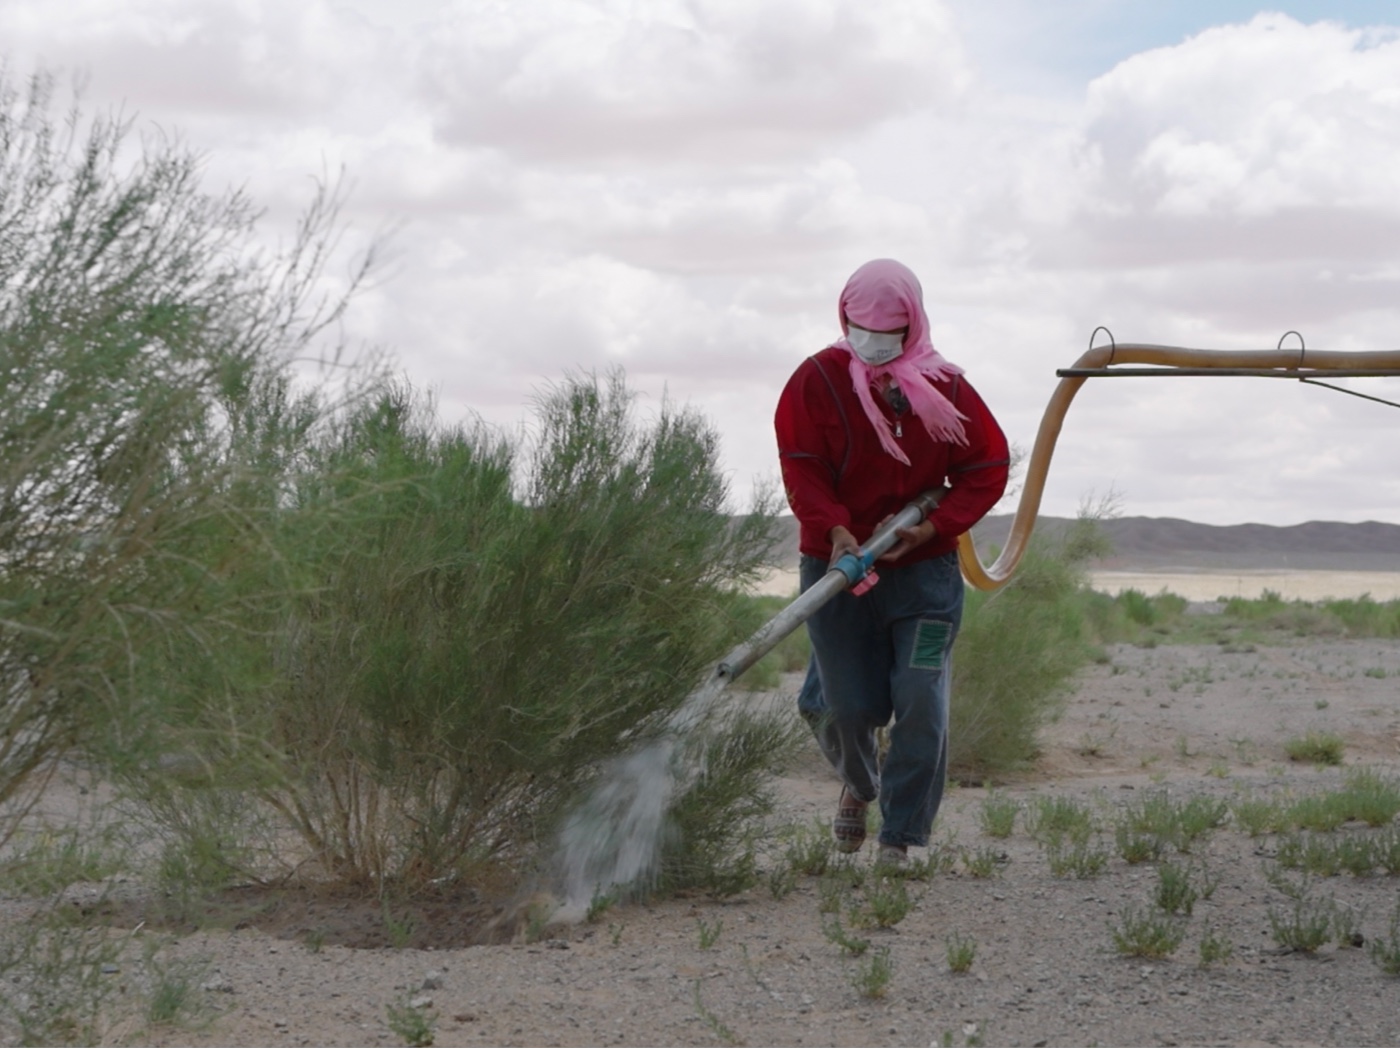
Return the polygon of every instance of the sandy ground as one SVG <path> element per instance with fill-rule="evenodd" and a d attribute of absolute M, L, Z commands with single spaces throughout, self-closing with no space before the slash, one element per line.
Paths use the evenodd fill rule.
<path fill-rule="evenodd" d="M 893 928 L 858 931 L 873 945 L 863 958 L 850 958 L 823 932 L 822 882 L 806 876 L 779 899 L 766 883 L 732 900 L 695 898 L 613 908 L 593 924 L 551 928 L 537 941 L 467 947 L 478 915 L 466 902 L 447 902 L 404 915 L 409 946 L 386 947 L 383 921 L 374 902 L 263 894 L 174 929 L 149 922 L 136 937 L 163 944 L 163 957 L 196 965 L 206 1026 L 113 1028 L 108 1038 L 173 1045 L 403 1045 L 390 1011 L 413 1002 L 439 1045 L 1148 1045 L 1392 1045 L 1400 1041 L 1400 980 L 1383 974 L 1364 949 L 1327 945 L 1314 954 L 1287 953 L 1273 940 L 1269 915 L 1292 906 L 1267 876 L 1277 842 L 1227 825 L 1174 861 L 1216 881 L 1216 891 L 1196 905 L 1180 948 L 1163 960 L 1120 956 L 1110 934 L 1129 909 L 1150 903 L 1158 878 L 1152 864 L 1130 865 L 1115 855 L 1095 878 L 1056 877 L 1021 816 L 1010 839 L 990 838 L 979 825 L 988 790 L 954 786 L 936 828 L 936 850 L 953 868 L 907 886 L 915 905 Z M 1287 761 L 1284 743 L 1311 730 L 1341 735 L 1348 766 L 1373 766 L 1400 775 L 1400 644 L 1334 641 L 1229 651 L 1220 646 L 1113 648 L 1110 663 L 1088 668 L 1047 735 L 1039 767 L 998 789 L 1027 807 L 1048 796 L 1080 799 L 1106 823 L 1126 805 L 1163 790 L 1171 797 L 1290 797 L 1339 785 L 1347 769 L 1320 769 Z M 1400 878 L 1343 876 L 1311 883 L 1308 895 L 1354 908 L 1367 939 L 1384 936 L 1400 895 Z M 782 781 L 778 824 L 828 819 L 839 788 L 812 748 Z M 126 933 L 153 914 L 152 901 L 125 885 L 126 903 L 103 912 L 111 927 Z M 868 998 L 860 988 L 863 971 L 885 951 L 892 970 L 883 998 Z M 976 944 L 970 972 L 950 972 L 946 943 L 954 935 Z M 1228 960 L 1203 968 L 1198 948 L 1207 931 L 1232 948 Z M 997 856 L 995 877 L 973 877 L 962 854 Z M 11 898 L 0 903 L 0 921 L 21 921 L 27 904 Z M 110 979 L 137 986 L 143 977 L 135 958 Z"/>
<path fill-rule="evenodd" d="M 1259 598 L 1266 590 L 1279 594 L 1285 600 L 1319 601 L 1329 599 L 1355 599 L 1367 595 L 1378 602 L 1400 598 L 1400 572 L 1370 572 L 1307 570 L 1278 571 L 1259 570 L 1230 573 L 1196 572 L 1099 571 L 1090 573 L 1092 588 L 1113 594 L 1128 589 L 1136 589 L 1149 595 L 1165 590 L 1194 601 L 1211 601 L 1221 597 Z"/>

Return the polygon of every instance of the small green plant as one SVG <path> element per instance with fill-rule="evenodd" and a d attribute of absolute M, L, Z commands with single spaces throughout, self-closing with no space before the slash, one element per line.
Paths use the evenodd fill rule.
<path fill-rule="evenodd" d="M 1353 769 L 1347 776 L 1343 793 L 1347 800 L 1350 818 L 1362 821 L 1373 827 L 1389 825 L 1400 810 L 1400 781 L 1370 768 Z"/>
<path fill-rule="evenodd" d="M 864 954 L 870 948 L 870 941 L 863 938 L 852 935 L 845 930 L 838 917 L 830 917 L 822 922 L 822 930 L 825 937 L 830 941 L 842 949 L 844 953 L 854 957 L 858 957 Z"/>
<path fill-rule="evenodd" d="M 1072 798 L 1057 796 L 1039 797 L 1027 812 L 1027 829 L 1033 839 L 1045 846 L 1057 845 L 1066 840 L 1074 844 L 1086 844 L 1096 829 L 1096 821 L 1089 807 Z"/>
<path fill-rule="evenodd" d="M 1180 946 L 1185 934 L 1185 924 L 1172 916 L 1150 908 L 1126 907 L 1118 924 L 1109 926 L 1115 948 L 1119 953 L 1128 956 L 1151 958 L 1163 958 L 1169 956 Z"/>
<path fill-rule="evenodd" d="M 1378 864 L 1378 850 L 1376 842 L 1366 837 L 1348 835 L 1339 837 L 1319 834 L 1291 834 L 1280 839 L 1275 858 L 1279 866 L 1323 877 L 1333 877 L 1345 871 L 1355 876 L 1368 875 Z"/>
<path fill-rule="evenodd" d="M 1078 755 L 1088 758 L 1104 757 L 1107 753 L 1111 742 L 1116 733 L 1116 726 L 1106 734 L 1087 732 L 1082 735 L 1075 751 Z"/>
<path fill-rule="evenodd" d="M 1370 874 L 1377 865 L 1377 849 L 1375 839 L 1349 835 L 1342 838 L 1337 844 L 1338 858 L 1341 868 L 1355 877 L 1363 877 Z"/>
<path fill-rule="evenodd" d="M 1003 839 L 1012 836 L 1016 819 L 1021 809 L 1020 803 L 1014 799 L 993 792 L 984 799 L 979 811 L 979 822 L 984 833 L 993 838 Z"/>
<path fill-rule="evenodd" d="M 1258 748 L 1254 742 L 1244 737 L 1233 737 L 1229 740 L 1235 750 L 1236 759 L 1247 766 L 1254 766 L 1258 759 Z M 1246 676 L 1251 677 L 1255 674 L 1252 672 Z"/>
<path fill-rule="evenodd" d="M 307 930 L 303 938 L 303 945 L 309 953 L 318 954 L 323 951 L 326 937 L 326 930 L 324 926 L 317 926 Z"/>
<path fill-rule="evenodd" d="M 1194 842 L 1220 826 L 1227 817 L 1229 809 L 1228 802 L 1222 799 L 1214 799 L 1198 795 L 1191 798 L 1179 807 L 1174 843 L 1180 852 L 1189 852 Z"/>
<path fill-rule="evenodd" d="M 859 889 L 865 882 L 867 875 L 867 869 L 851 862 L 844 861 L 832 864 L 820 878 L 818 884 L 818 911 L 823 914 L 837 913 L 842 909 L 853 891 Z"/>
<path fill-rule="evenodd" d="M 955 973 L 965 973 L 971 968 L 976 954 L 976 943 L 974 939 L 955 932 L 948 937 L 945 942 L 947 962 L 951 971 Z"/>
<path fill-rule="evenodd" d="M 625 927 L 625 923 L 610 923 L 609 928 L 610 942 L 613 947 L 620 946 L 623 931 Z"/>
<path fill-rule="evenodd" d="M 905 880 L 901 877 L 881 874 L 872 878 L 865 888 L 863 902 L 851 908 L 849 915 L 851 922 L 859 927 L 891 928 L 905 918 L 914 905 Z"/>
<path fill-rule="evenodd" d="M 103 1045 L 119 985 L 106 974 L 120 969 L 126 943 L 74 921 L 59 906 L 51 905 L 36 912 L 26 922 L 10 924 L 0 932 L 0 972 L 4 973 L 4 990 L 0 994 L 0 1030 L 16 1045 Z"/>
<path fill-rule="evenodd" d="M 1102 847 L 1085 842 L 1053 843 L 1046 848 L 1046 855 L 1051 872 L 1055 877 L 1086 879 L 1097 877 L 1106 869 L 1111 854 Z"/>
<path fill-rule="evenodd" d="M 1331 766 L 1341 765 L 1343 759 L 1345 744 L 1341 737 L 1333 733 L 1310 731 L 1303 736 L 1290 739 L 1285 744 L 1285 752 L 1291 761 Z"/>
<path fill-rule="evenodd" d="M 96 832 L 83 827 L 58 831 L 47 829 L 16 837 L 8 859 L 0 864 L 0 875 L 9 891 L 25 895 L 48 896 L 78 882 L 98 882 L 120 871 L 125 862 L 110 833 Z"/>
<path fill-rule="evenodd" d="M 718 918 L 711 922 L 707 922 L 702 919 L 697 918 L 698 942 L 700 950 L 708 950 L 716 944 L 723 929 L 723 920 Z"/>
<path fill-rule="evenodd" d="M 1006 862 L 1005 854 L 996 849 L 983 847 L 971 852 L 964 850 L 962 854 L 962 861 L 965 869 L 973 878 L 990 878 L 996 876 L 1000 871 L 1001 866 Z"/>
<path fill-rule="evenodd" d="M 415 1004 L 409 1000 L 398 1001 L 387 1006 L 387 1021 L 390 1028 L 408 1047 L 428 1047 L 434 1045 L 437 1015 L 425 1006 Z"/>
<path fill-rule="evenodd" d="M 1213 928 L 1208 928 L 1202 935 L 1199 945 L 1200 966 L 1205 967 L 1227 960 L 1233 954 L 1233 945 L 1225 938 L 1217 934 Z"/>
<path fill-rule="evenodd" d="M 1334 902 L 1330 908 L 1330 925 L 1333 941 L 1340 947 L 1359 947 L 1365 942 L 1361 930 L 1361 913 L 1349 905 Z"/>
<path fill-rule="evenodd" d="M 616 898 L 614 894 L 599 888 L 595 892 L 585 913 L 585 920 L 592 925 L 596 923 L 616 904 Z"/>
<path fill-rule="evenodd" d="M 963 1025 L 962 1030 L 963 1042 L 957 1043 L 953 1030 L 945 1029 L 941 1034 L 937 1045 L 943 1049 L 950 1049 L 960 1044 L 965 1047 L 981 1047 L 986 1045 L 984 1034 L 984 1024 L 980 1022 L 968 1022 Z"/>
<path fill-rule="evenodd" d="M 1264 863 L 1263 872 L 1268 884 L 1287 898 L 1293 900 L 1302 900 L 1307 896 L 1312 884 L 1310 875 L 1305 873 L 1303 877 L 1295 880 L 1288 875 L 1287 870 L 1282 863 Z"/>
<path fill-rule="evenodd" d="M 1300 798 L 1288 806 L 1286 815 L 1292 826 L 1312 831 L 1326 832 L 1335 830 L 1348 820 L 1350 807 L 1346 798 L 1340 792 L 1328 792 Z"/>
<path fill-rule="evenodd" d="M 1388 936 L 1373 936 L 1370 941 L 1369 952 L 1372 959 L 1383 972 L 1392 976 L 1400 976 L 1400 904 L 1397 905 L 1390 918 L 1388 932 Z"/>
<path fill-rule="evenodd" d="M 411 914 L 405 912 L 401 918 L 394 915 L 390 907 L 389 900 L 386 898 L 381 900 L 381 914 L 384 930 L 390 946 L 397 951 L 409 946 L 416 929 L 416 923 Z M 539 907 L 532 907 L 530 915 L 531 924 L 535 921 Z"/>
<path fill-rule="evenodd" d="M 787 865 L 798 873 L 811 876 L 820 876 L 825 873 L 834 855 L 834 845 L 829 828 L 821 821 L 806 825 L 796 825 L 787 831 L 784 857 Z"/>
<path fill-rule="evenodd" d="M 545 933 L 549 930 L 549 924 L 558 908 L 556 904 L 545 899 L 538 899 L 525 909 L 525 943 L 536 944 L 545 937 Z M 408 929 L 412 934 L 412 923 Z"/>
<path fill-rule="evenodd" d="M 848 890 L 861 890 L 871 875 L 872 868 L 857 862 L 853 858 L 844 857 L 829 867 L 823 878 Z"/>
<path fill-rule="evenodd" d="M 818 884 L 818 912 L 822 915 L 839 913 L 843 907 L 849 891 L 848 886 L 837 879 L 824 877 Z"/>
<path fill-rule="evenodd" d="M 950 841 L 946 843 L 940 842 L 932 842 L 927 849 L 924 858 L 917 860 L 912 860 L 903 868 L 896 868 L 894 872 L 908 880 L 927 881 L 938 875 L 950 874 L 956 867 L 960 853 L 957 847 Z"/>
<path fill-rule="evenodd" d="M 694 984 L 694 1000 L 697 1012 L 702 1020 L 724 1044 L 735 1046 L 742 1044 L 740 1040 L 732 1029 L 704 1004 L 701 993 L 701 980 L 697 979 Z"/>
<path fill-rule="evenodd" d="M 1272 800 L 1249 797 L 1235 799 L 1231 806 L 1231 813 L 1237 825 L 1250 837 L 1257 837 L 1264 834 L 1280 832 L 1290 825 L 1284 806 Z"/>
<path fill-rule="evenodd" d="M 772 897 L 776 900 L 782 900 L 795 889 L 798 883 L 799 873 L 795 868 L 785 865 L 781 865 L 771 869 L 768 873 L 767 880 L 769 890 Z"/>
<path fill-rule="evenodd" d="M 1165 790 L 1156 790 L 1126 808 L 1119 824 L 1138 834 L 1153 836 L 1163 843 L 1169 843 L 1182 852 L 1189 852 L 1196 840 L 1220 825 L 1228 811 L 1228 804 L 1222 800 L 1215 800 L 1202 796 L 1195 796 L 1178 803 Z"/>
<path fill-rule="evenodd" d="M 870 952 L 857 963 L 852 978 L 853 985 L 862 996 L 872 999 L 881 999 L 887 994 L 889 985 L 893 975 L 894 967 L 888 947 L 881 947 Z"/>
<path fill-rule="evenodd" d="M 206 970 L 204 965 L 179 959 L 168 961 L 160 958 L 155 945 L 148 945 L 145 951 L 145 967 L 149 980 L 145 1012 L 147 1021 L 153 1025 L 172 1026 L 195 1020 L 203 1010 L 204 1004 L 198 985 Z"/>
<path fill-rule="evenodd" d="M 1135 829 L 1127 823 L 1120 822 L 1115 827 L 1115 842 L 1119 856 L 1126 862 L 1133 865 L 1156 860 L 1162 854 L 1164 847 L 1162 840 L 1156 834 Z"/>
<path fill-rule="evenodd" d="M 1120 823 L 1140 832 L 1153 834 L 1164 841 L 1170 841 L 1175 835 L 1179 821 L 1178 807 L 1166 789 L 1153 789 L 1137 797 L 1121 811 Z"/>
<path fill-rule="evenodd" d="M 1281 947 L 1298 952 L 1314 952 L 1327 942 L 1332 925 L 1332 906 L 1303 896 L 1293 900 L 1291 907 L 1281 911 L 1269 906 L 1268 915 L 1272 936 Z"/>
<path fill-rule="evenodd" d="M 1159 909 L 1165 913 L 1173 915 L 1179 914 L 1189 917 L 1192 913 L 1195 903 L 1200 897 L 1199 891 L 1192 882 L 1190 871 L 1184 867 L 1179 867 L 1170 862 L 1163 862 L 1157 867 L 1158 883 L 1156 890 L 1155 901 Z"/>
<path fill-rule="evenodd" d="M 1371 839 L 1372 857 L 1375 866 L 1391 876 L 1400 875 L 1400 827 L 1392 826 Z"/>

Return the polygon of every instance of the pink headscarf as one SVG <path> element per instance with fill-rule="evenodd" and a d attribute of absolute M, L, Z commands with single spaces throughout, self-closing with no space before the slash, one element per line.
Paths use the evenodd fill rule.
<path fill-rule="evenodd" d="M 840 315 L 844 334 L 848 322 L 873 331 L 887 331 L 908 326 L 902 355 L 884 365 L 872 366 L 859 359 L 845 336 L 830 345 L 850 353 L 849 367 L 855 390 L 886 452 L 908 466 L 908 458 L 896 441 L 889 422 L 877 406 L 871 391 L 885 375 L 896 382 L 930 435 L 937 440 L 965 445 L 967 441 L 962 423 L 966 418 L 929 382 L 962 374 L 962 369 L 943 358 L 932 345 L 920 285 L 915 275 L 905 265 L 890 259 L 876 259 L 859 267 L 848 281 L 840 296 Z"/>

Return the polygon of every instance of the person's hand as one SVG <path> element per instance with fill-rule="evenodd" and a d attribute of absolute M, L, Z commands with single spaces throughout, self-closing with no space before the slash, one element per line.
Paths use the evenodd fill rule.
<path fill-rule="evenodd" d="M 896 530 L 899 541 L 880 557 L 879 560 L 890 562 L 896 561 L 911 550 L 933 539 L 937 535 L 937 530 L 931 522 L 924 520 L 914 527 Z"/>
<path fill-rule="evenodd" d="M 834 567 L 839 559 L 846 554 L 859 555 L 860 546 L 851 532 L 843 526 L 838 525 L 832 528 L 829 533 L 829 539 L 832 545 L 832 553 L 829 563 L 829 568 Z"/>

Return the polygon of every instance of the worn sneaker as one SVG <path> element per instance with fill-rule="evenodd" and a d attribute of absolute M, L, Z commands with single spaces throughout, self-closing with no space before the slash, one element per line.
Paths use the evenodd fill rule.
<path fill-rule="evenodd" d="M 855 853 L 862 847 L 866 837 L 866 814 L 869 803 L 855 798 L 843 787 L 836 816 L 833 821 L 833 834 L 835 838 L 837 850 L 844 853 Z"/>
<path fill-rule="evenodd" d="M 908 853 L 907 846 L 890 844 L 882 842 L 879 847 L 875 863 L 880 866 L 899 867 L 905 866 L 908 862 Z"/>

